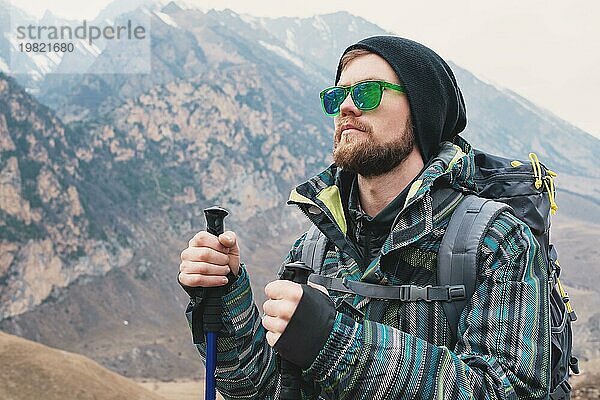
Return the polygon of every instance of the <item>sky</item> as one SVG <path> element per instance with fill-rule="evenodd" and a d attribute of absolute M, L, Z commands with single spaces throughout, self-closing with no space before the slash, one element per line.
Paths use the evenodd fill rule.
<path fill-rule="evenodd" d="M 432 48 L 442 56 L 467 69 L 483 80 L 515 92 L 600 139 L 600 0 L 506 0 L 500 1 L 478 0 L 411 0 L 380 1 L 368 0 L 312 0 L 292 1 L 270 0 L 185 0 L 185 2 L 206 9 L 213 8 L 218 9 L 229 8 L 236 12 L 266 17 L 295 16 L 304 17 L 343 10 L 364 18 L 393 33 L 416 40 Z M 29 0 L 13 4 L 39 18 L 47 8 L 60 17 L 78 19 L 91 19 L 112 0 Z"/>

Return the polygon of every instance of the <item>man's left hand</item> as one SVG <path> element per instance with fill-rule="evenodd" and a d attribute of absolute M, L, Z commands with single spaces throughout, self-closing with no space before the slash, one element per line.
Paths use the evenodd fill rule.
<path fill-rule="evenodd" d="M 265 289 L 265 293 L 268 299 L 263 305 L 264 315 L 262 321 L 263 327 L 267 330 L 266 337 L 268 343 L 272 348 L 285 330 L 295 311 L 303 295 L 303 290 L 300 284 L 285 280 L 276 280 L 266 285 Z M 309 285 L 328 294 L 327 288 L 315 284 L 309 283 Z"/>

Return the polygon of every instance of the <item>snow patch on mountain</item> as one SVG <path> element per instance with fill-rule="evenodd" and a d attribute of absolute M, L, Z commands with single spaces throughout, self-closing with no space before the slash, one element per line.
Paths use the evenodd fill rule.
<path fill-rule="evenodd" d="M 250 15 L 244 14 L 239 14 L 239 18 L 244 22 L 251 26 L 254 30 L 264 25 L 260 19 L 256 17 Z"/>
<path fill-rule="evenodd" d="M 188 1 L 184 0 L 179 0 L 175 1 L 171 2 L 175 4 L 185 10 L 195 10 L 200 11 L 204 13 L 206 13 L 210 10 L 208 8 L 200 6 L 201 5 L 197 4 L 192 0 Z"/>
<path fill-rule="evenodd" d="M 312 24 L 317 30 L 322 32 L 331 33 L 331 28 L 321 15 L 317 15 L 313 18 L 313 22 Z"/>
<path fill-rule="evenodd" d="M 91 45 L 85 40 L 79 40 L 78 43 L 78 48 L 79 48 L 86 51 L 90 53 L 95 57 L 99 56 L 102 51 L 102 50 L 95 45 L 96 44 L 91 44 Z"/>
<path fill-rule="evenodd" d="M 297 51 L 296 38 L 294 33 L 289 27 L 286 31 L 286 40 L 285 44 L 287 48 L 295 52 Z"/>
<path fill-rule="evenodd" d="M 288 51 L 283 48 L 260 40 L 259 42 L 262 46 L 278 55 L 283 58 L 284 58 L 301 68 L 303 68 L 304 64 L 300 58 L 292 54 Z"/>
<path fill-rule="evenodd" d="M 33 54 L 29 57 L 34 63 L 42 74 L 45 74 L 53 71 L 57 64 L 50 58 L 43 54 Z"/>
<path fill-rule="evenodd" d="M 172 17 L 167 14 L 164 13 L 159 11 L 154 11 L 154 14 L 165 23 L 168 25 L 175 27 L 178 27 L 177 23 L 174 21 Z"/>
<path fill-rule="evenodd" d="M 4 60 L 4 59 L 0 57 L 0 71 L 5 73 L 9 73 L 10 71 L 10 70 L 7 64 Z"/>

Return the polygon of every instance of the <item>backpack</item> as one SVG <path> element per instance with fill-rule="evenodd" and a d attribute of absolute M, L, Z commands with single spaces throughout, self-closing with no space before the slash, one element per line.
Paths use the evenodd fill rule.
<path fill-rule="evenodd" d="M 477 193 L 467 194 L 453 212 L 438 253 L 437 286 L 420 287 L 413 285 L 387 286 L 327 277 L 315 274 L 311 275 L 310 281 L 324 286 L 329 290 L 358 294 L 366 297 L 407 301 L 441 301 L 452 333 L 456 337 L 460 315 L 475 291 L 476 275 L 476 257 L 477 249 L 487 230 L 499 213 L 508 210 L 528 225 L 541 247 L 550 276 L 551 289 L 549 293 L 551 332 L 551 375 L 550 398 L 554 400 L 570 400 L 571 387 L 568 381 L 571 372 L 579 374 L 578 359 L 572 355 L 572 322 L 578 318 L 559 279 L 561 270 L 556 250 L 549 240 L 550 226 L 550 214 L 555 214 L 558 208 L 554 200 L 555 191 L 554 184 L 555 173 L 541 164 L 534 153 L 529 154 L 529 163 L 514 161 L 475 150 L 475 181 Z M 321 267 L 325 256 L 327 238 L 312 224 L 305 239 L 300 260 L 313 267 Z M 447 188 L 436 191 L 439 195 L 433 197 L 434 205 L 443 203 L 454 189 Z"/>

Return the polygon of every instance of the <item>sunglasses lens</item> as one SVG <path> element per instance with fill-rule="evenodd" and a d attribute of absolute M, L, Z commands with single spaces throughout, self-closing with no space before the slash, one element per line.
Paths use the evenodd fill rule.
<path fill-rule="evenodd" d="M 346 94 L 345 90 L 341 88 L 334 87 L 327 89 L 323 92 L 322 100 L 324 111 L 329 115 L 337 115 L 339 112 L 340 106 L 343 102 L 345 100 Z"/>
<path fill-rule="evenodd" d="M 376 82 L 363 82 L 355 86 L 352 95 L 353 99 L 358 109 L 365 110 L 371 110 L 377 107 L 381 101 L 382 93 L 381 86 Z"/>

